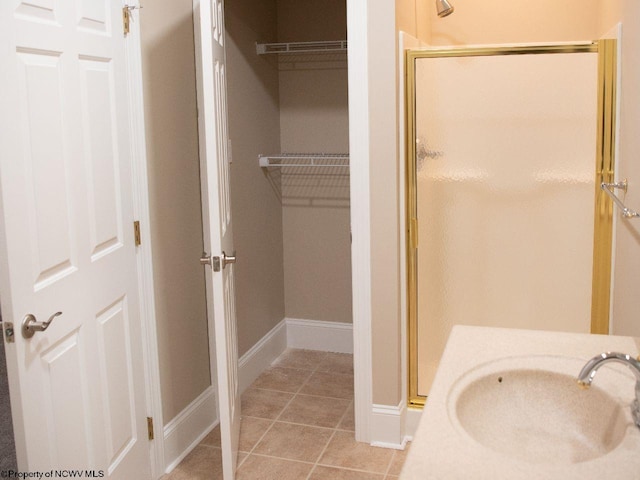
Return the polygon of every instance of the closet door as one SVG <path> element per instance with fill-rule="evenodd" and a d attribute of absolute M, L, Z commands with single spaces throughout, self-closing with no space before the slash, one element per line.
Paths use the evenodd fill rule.
<path fill-rule="evenodd" d="M 193 0 L 196 55 L 198 106 L 204 237 L 204 245 L 212 255 L 203 255 L 201 261 L 206 267 L 208 315 L 209 319 L 210 351 L 213 372 L 217 374 L 218 397 L 224 479 L 232 480 L 235 476 L 240 424 L 240 409 L 237 373 L 237 346 L 234 273 L 235 253 L 233 247 L 229 184 L 228 124 L 227 117 L 223 0 Z"/>

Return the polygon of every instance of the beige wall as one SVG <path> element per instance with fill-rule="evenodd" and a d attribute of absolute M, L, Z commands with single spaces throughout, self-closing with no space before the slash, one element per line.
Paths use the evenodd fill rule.
<path fill-rule="evenodd" d="M 286 317 L 352 323 L 349 181 L 348 169 L 282 169 L 281 176 L 284 249 L 285 297 Z M 346 55 L 324 54 L 320 56 L 300 55 L 293 57 L 281 56 L 279 62 L 281 147 L 283 152 L 348 153 L 348 112 Z M 346 0 L 278 0 L 278 41 L 342 40 L 346 38 Z"/>
<path fill-rule="evenodd" d="M 640 210 L 640 138 L 638 134 L 640 127 L 640 55 L 637 50 L 640 43 L 640 3 L 636 0 L 600 0 L 601 9 L 599 16 L 599 34 L 603 35 L 619 22 L 622 22 L 622 73 L 620 97 L 621 101 L 619 130 L 618 173 L 619 179 L 628 178 L 629 190 L 625 197 L 625 203 L 632 209 Z M 640 219 L 624 220 L 618 216 L 615 257 L 612 334 L 640 336 L 640 317 L 637 302 L 640 286 Z"/>
<path fill-rule="evenodd" d="M 278 69 L 273 57 L 257 56 L 255 42 L 272 42 L 276 40 L 276 1 L 252 0 L 237 0 L 226 4 L 226 13 L 229 123 L 233 157 L 231 172 L 231 198 L 234 227 L 234 241 L 238 257 L 236 268 L 236 294 L 239 354 L 244 354 L 284 318 L 284 288 L 282 216 L 278 187 L 273 185 L 258 165 L 258 154 L 279 152 L 280 146 Z"/>
<path fill-rule="evenodd" d="M 598 4 L 600 0 L 508 0 L 450 0 L 455 9 L 454 13 L 444 18 L 439 18 L 435 13 L 435 3 L 430 0 L 415 0 L 428 4 L 432 11 L 430 18 L 431 39 L 429 43 L 433 45 L 462 45 L 496 43 L 506 43 L 590 40 L 596 35 L 598 22 Z"/>
<path fill-rule="evenodd" d="M 399 185 L 397 103 L 397 32 L 395 18 L 395 4 L 388 2 L 369 2 L 368 29 L 371 36 L 368 44 L 370 53 L 368 78 L 369 86 L 369 114 L 370 118 L 369 141 L 370 157 L 369 161 L 371 225 L 371 303 L 373 391 L 373 404 L 398 405 L 402 397 L 400 372 L 402 368 L 400 318 L 400 246 L 399 233 L 400 205 L 398 195 Z"/>
<path fill-rule="evenodd" d="M 396 0 L 396 26 L 397 30 L 405 32 L 413 37 L 425 42 L 429 42 L 431 38 L 431 17 L 436 15 L 433 1 L 417 0 Z"/>
<path fill-rule="evenodd" d="M 149 176 L 150 204 L 157 328 L 163 417 L 165 424 L 172 419 L 210 385 L 204 272 L 198 261 L 203 248 L 201 215 L 193 33 L 191 0 L 157 0 L 145 3 L 141 13 L 142 53 L 148 172 Z"/>
<path fill-rule="evenodd" d="M 316 41 L 321 40 L 343 40 L 347 38 L 346 27 L 346 0 L 277 0 L 278 16 L 278 42 Z"/>

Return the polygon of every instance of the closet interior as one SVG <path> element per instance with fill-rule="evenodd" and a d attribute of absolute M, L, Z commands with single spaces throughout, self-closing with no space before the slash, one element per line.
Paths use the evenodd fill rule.
<path fill-rule="evenodd" d="M 243 0 L 226 3 L 227 58 L 229 127 L 233 156 L 231 171 L 232 210 L 235 246 L 237 250 L 236 284 L 239 354 L 243 355 L 284 318 L 331 322 L 352 323 L 349 188 L 346 5 L 345 0 Z"/>

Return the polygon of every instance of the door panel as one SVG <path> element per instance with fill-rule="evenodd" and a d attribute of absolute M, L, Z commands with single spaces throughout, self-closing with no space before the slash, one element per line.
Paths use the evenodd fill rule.
<path fill-rule="evenodd" d="M 84 151 L 87 175 L 87 184 L 91 187 L 88 191 L 89 203 L 89 218 L 92 252 L 92 262 L 122 246 L 122 215 L 119 203 L 118 166 L 119 162 L 118 153 L 117 123 L 112 62 L 108 59 L 94 59 L 80 58 L 80 66 Z"/>
<path fill-rule="evenodd" d="M 132 380 L 134 376 L 132 370 L 131 353 L 128 347 L 132 340 L 128 338 L 130 331 L 127 302 L 125 298 L 117 301 L 97 316 L 97 331 L 101 389 L 105 403 L 106 431 L 108 467 L 111 471 L 116 467 L 122 457 L 126 455 L 135 444 L 136 425 L 135 420 L 135 409 Z"/>
<path fill-rule="evenodd" d="M 102 0 L 77 0 L 78 8 L 78 27 L 87 31 L 91 31 L 95 33 L 107 34 L 111 34 L 108 1 Z"/>
<path fill-rule="evenodd" d="M 63 111 L 61 58 L 59 54 L 43 51 L 19 49 L 16 53 L 18 68 L 20 108 L 22 115 L 20 123 L 26 200 L 25 205 L 33 254 L 34 289 L 38 290 L 71 273 L 75 270 L 72 260 L 71 228 L 69 214 L 70 206 L 67 175 L 69 149 L 65 146 L 63 133 L 68 127 Z"/>
<path fill-rule="evenodd" d="M 48 463 L 63 468 L 73 469 L 83 464 L 91 465 L 93 454 L 93 442 L 90 434 L 91 416 L 86 394 L 88 388 L 86 375 L 82 367 L 85 354 L 79 330 L 74 330 L 43 352 L 40 357 L 43 372 L 42 379 L 44 383 L 40 393 L 45 401 L 47 428 L 48 436 L 42 440 L 48 440 L 49 447 L 41 453 L 50 452 Z M 65 444 L 59 444 L 60 439 L 58 433 L 63 431 L 66 435 Z M 33 459 L 39 464 L 44 466 L 44 459 Z M 71 417 L 74 422 L 68 422 Z"/>

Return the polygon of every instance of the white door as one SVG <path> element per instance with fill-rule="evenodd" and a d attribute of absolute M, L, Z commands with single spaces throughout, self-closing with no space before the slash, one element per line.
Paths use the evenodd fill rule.
<path fill-rule="evenodd" d="M 147 479 L 151 477 L 146 417 L 143 363 L 133 224 L 131 161 L 125 46 L 122 24 L 122 0 L 3 0 L 0 4 L 0 183 L 1 194 L 0 239 L 0 282 L 3 318 L 15 324 L 15 343 L 6 343 L 20 470 L 41 471 L 54 470 L 94 470 L 95 476 L 117 479 Z M 24 316 L 31 313 L 41 323 L 57 312 L 62 312 L 47 329 L 25 339 L 19 328 Z"/>
<path fill-rule="evenodd" d="M 229 184 L 229 164 L 226 89 L 224 14 L 222 0 L 193 0 L 196 53 L 198 110 L 204 237 L 205 248 L 211 255 L 211 268 L 207 267 L 208 309 L 212 371 L 217 375 L 218 397 L 224 476 L 225 480 L 232 480 L 235 474 L 240 424 L 240 409 L 237 373 L 237 344 L 235 303 L 234 260 Z"/>

